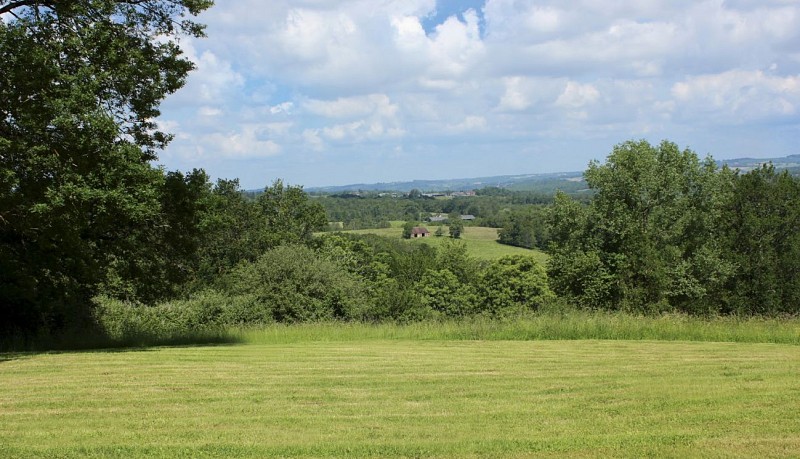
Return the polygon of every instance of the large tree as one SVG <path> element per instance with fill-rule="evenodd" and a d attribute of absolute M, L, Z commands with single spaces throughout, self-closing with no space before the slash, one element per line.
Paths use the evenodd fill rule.
<path fill-rule="evenodd" d="M 451 238 L 458 239 L 460 238 L 464 230 L 464 223 L 459 213 L 451 213 L 448 217 L 449 234 Z"/>
<path fill-rule="evenodd" d="M 734 192 L 724 208 L 722 227 L 726 258 L 737 267 L 735 275 L 729 279 L 723 297 L 730 312 L 739 313 L 774 314 L 784 313 L 793 314 L 800 312 L 800 179 L 791 176 L 787 171 L 777 172 L 772 165 L 767 165 L 736 177 Z"/>
<path fill-rule="evenodd" d="M 644 141 L 630 141 L 616 146 L 603 165 L 593 161 L 585 173 L 587 183 L 596 193 L 589 206 L 582 206 L 561 195 L 557 197 L 550 214 L 552 244 L 549 271 L 554 291 L 589 307 L 636 309 L 675 309 L 691 312 L 705 312 L 719 308 L 718 295 L 735 268 L 724 257 L 720 225 L 723 208 L 731 192 L 734 177 L 728 169 L 718 170 L 710 158 L 701 162 L 695 153 L 687 149 L 682 151 L 673 143 L 665 141 L 655 147 Z"/>
<path fill-rule="evenodd" d="M 159 115 L 159 102 L 182 86 L 193 64 L 180 55 L 179 36 L 202 36 L 203 27 L 189 19 L 212 5 L 211 0 L 0 0 L 0 201 L 0 332 L 63 328 L 87 318 L 89 299 L 108 278 L 109 270 L 124 272 L 119 266 L 134 261 L 142 243 L 136 236 L 161 225 L 159 198 L 165 177 L 149 163 L 156 158 L 156 151 L 167 144 L 171 136 L 159 131 L 153 120 Z"/>

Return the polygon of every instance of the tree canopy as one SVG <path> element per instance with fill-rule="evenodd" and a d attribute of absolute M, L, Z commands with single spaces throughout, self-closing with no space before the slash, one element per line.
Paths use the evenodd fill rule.
<path fill-rule="evenodd" d="M 655 147 L 644 141 L 629 141 L 615 147 L 603 165 L 593 161 L 585 173 L 586 181 L 597 192 L 590 205 L 584 208 L 562 196 L 558 198 L 550 216 L 553 244 L 550 272 L 555 290 L 586 305 L 628 309 L 676 307 L 683 310 L 708 307 L 731 272 L 731 266 L 723 256 L 718 223 L 730 176 L 728 171 L 719 172 L 711 159 L 701 162 L 695 153 L 687 149 L 682 151 L 673 143 L 665 141 Z"/>
<path fill-rule="evenodd" d="M 450 237 L 456 239 L 460 239 L 461 235 L 464 230 L 464 223 L 461 217 L 458 213 L 451 213 L 448 217 L 448 224 Z"/>
<path fill-rule="evenodd" d="M 111 272 L 133 272 L 119 266 L 131 262 L 146 245 L 141 243 L 163 226 L 158 198 L 165 177 L 149 163 L 171 138 L 154 123 L 162 99 L 182 87 L 193 64 L 182 56 L 177 40 L 182 36 L 203 36 L 203 26 L 189 19 L 212 5 L 210 0 L 148 0 L 16 1 L 0 0 L 0 155 L 0 307 L 6 329 L 58 328 L 85 319 L 90 298 Z"/>
<path fill-rule="evenodd" d="M 679 311 L 698 314 L 719 313 L 796 313 L 800 292 L 799 271 L 800 181 L 785 172 L 778 175 L 771 166 L 745 173 L 717 167 L 710 158 L 702 161 L 690 150 L 679 150 L 675 144 L 666 141 L 654 147 L 645 141 L 630 141 L 616 146 L 604 164 L 592 162 L 585 174 L 586 181 L 596 193 L 587 207 L 561 195 L 557 196 L 548 216 L 551 236 L 549 268 L 550 282 L 555 292 L 585 307 L 645 311 Z"/>

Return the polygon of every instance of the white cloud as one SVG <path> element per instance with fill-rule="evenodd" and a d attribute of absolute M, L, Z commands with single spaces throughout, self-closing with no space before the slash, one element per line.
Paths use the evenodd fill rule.
<path fill-rule="evenodd" d="M 428 63 L 431 76 L 435 78 L 450 78 L 464 75 L 466 71 L 475 67 L 485 55 L 485 46 L 480 38 L 480 34 L 477 14 L 474 10 L 468 10 L 463 15 L 465 23 L 454 17 L 449 18 L 442 24 L 436 27 L 436 31 L 431 41 L 427 43 L 427 49 L 430 59 Z"/>
<path fill-rule="evenodd" d="M 314 151 L 320 151 L 324 149 L 324 143 L 319 134 L 319 130 L 315 129 L 304 129 L 302 136 L 305 143 L 307 145 Z"/>
<path fill-rule="evenodd" d="M 428 39 L 418 17 L 414 16 L 405 16 L 403 17 L 395 17 L 391 19 L 391 23 L 394 30 L 394 42 L 399 50 L 409 52 L 415 52 L 425 47 Z"/>
<path fill-rule="evenodd" d="M 222 114 L 222 110 L 216 107 L 207 106 L 203 106 L 199 108 L 198 114 L 201 116 L 212 117 L 217 116 Z"/>
<path fill-rule="evenodd" d="M 390 118 L 395 116 L 399 107 L 392 103 L 387 95 L 383 94 L 372 94 L 367 96 L 363 96 L 343 98 L 339 98 L 335 100 L 318 100 L 312 99 L 307 101 L 303 104 L 305 109 L 313 114 L 330 118 L 347 118 L 371 115 Z"/>
<path fill-rule="evenodd" d="M 789 116 L 797 114 L 800 103 L 800 75 L 782 77 L 768 75 L 761 71 L 732 70 L 718 74 L 694 76 L 675 84 L 672 88 L 672 94 L 679 105 L 686 113 L 697 112 L 701 113 L 716 112 L 725 116 L 726 120 L 741 121 L 778 116 Z"/>
<path fill-rule="evenodd" d="M 174 133 L 180 129 L 180 123 L 174 120 L 167 120 L 161 119 L 156 122 L 158 130 L 165 132 L 170 132 Z"/>
<path fill-rule="evenodd" d="M 266 9 L 261 1 L 241 0 L 213 8 L 201 20 L 209 23 L 207 40 L 186 40 L 186 54 L 198 64 L 185 89 L 165 104 L 165 118 L 175 122 L 176 148 L 198 158 L 231 157 L 265 156 L 285 167 L 291 157 L 310 163 L 323 152 L 341 162 L 319 163 L 319 168 L 337 167 L 346 158 L 386 158 L 401 138 L 405 152 L 449 152 L 444 145 L 469 137 L 465 150 L 503 140 L 506 151 L 549 151 L 547 145 L 586 155 L 641 133 L 656 136 L 686 135 L 688 143 L 700 145 L 692 136 L 732 138 L 724 126 L 746 126 L 734 134 L 754 138 L 767 124 L 800 125 L 800 100 L 797 87 L 800 76 L 800 4 L 795 0 L 623 0 L 616 2 L 578 0 L 568 5 L 558 0 L 487 0 L 481 10 L 463 10 L 430 25 L 437 0 L 274 0 Z M 405 170 L 406 165 L 386 169 Z M 585 139 L 579 148 L 575 139 Z"/>
<path fill-rule="evenodd" d="M 574 91 L 578 89 L 570 89 L 567 80 L 562 78 L 513 76 L 501 79 L 504 89 L 497 110 L 504 111 L 546 110 L 548 105 L 555 104 L 567 89 Z"/>
<path fill-rule="evenodd" d="M 298 60 L 305 61 L 319 61 L 325 59 L 329 53 L 339 51 L 346 51 L 348 45 L 354 38 L 358 29 L 352 18 L 345 13 L 331 14 L 330 13 L 297 8 L 288 12 L 284 28 L 279 34 L 279 42 L 286 48 L 290 48 Z"/>
<path fill-rule="evenodd" d="M 294 103 L 286 101 L 288 102 L 283 102 L 269 107 L 269 112 L 274 115 L 282 113 L 290 113 L 294 107 Z"/>
<path fill-rule="evenodd" d="M 275 156 L 281 152 L 281 146 L 271 139 L 265 138 L 274 130 L 274 126 L 244 125 L 238 131 L 226 133 L 212 133 L 201 137 L 203 149 L 198 152 L 202 155 L 220 155 L 226 158 L 235 159 L 243 159 Z"/>
<path fill-rule="evenodd" d="M 195 42 L 191 40 L 185 40 L 181 46 L 187 58 L 196 64 L 197 69 L 190 74 L 186 88 L 178 95 L 193 103 L 218 103 L 223 101 L 232 93 L 238 92 L 243 86 L 245 81 L 244 76 L 233 70 L 231 63 L 225 59 L 221 59 L 213 52 L 209 50 L 198 52 L 195 46 Z"/>
<path fill-rule="evenodd" d="M 550 7 L 534 7 L 528 14 L 526 20 L 527 25 L 534 31 L 552 33 L 560 28 L 562 12 L 556 8 Z"/>
<path fill-rule="evenodd" d="M 404 135 L 404 130 L 398 127 L 387 127 L 380 121 L 376 121 L 368 122 L 364 120 L 359 120 L 350 123 L 338 124 L 322 128 L 319 132 L 322 136 L 331 141 L 342 142 L 342 141 L 357 142 L 362 142 L 366 140 L 373 140 L 383 138 L 395 138 Z"/>
<path fill-rule="evenodd" d="M 558 98 L 555 103 L 558 106 L 574 109 L 583 107 L 592 104 L 597 101 L 600 95 L 599 91 L 592 84 L 581 84 L 573 81 L 569 81 L 561 94 Z"/>
<path fill-rule="evenodd" d="M 483 130 L 487 127 L 487 119 L 482 116 L 471 115 L 464 118 L 463 121 L 457 124 L 448 126 L 448 131 L 453 134 L 466 133 L 471 133 Z"/>
<path fill-rule="evenodd" d="M 281 137 L 289 135 L 292 127 L 294 127 L 294 122 L 275 122 L 273 123 L 267 123 L 262 126 L 262 132 L 265 132 L 267 135 L 275 137 Z"/>
<path fill-rule="evenodd" d="M 505 92 L 502 97 L 499 106 L 500 110 L 509 110 L 516 111 L 523 110 L 529 107 L 531 104 L 523 87 L 523 79 L 518 76 L 513 77 L 504 78 Z"/>

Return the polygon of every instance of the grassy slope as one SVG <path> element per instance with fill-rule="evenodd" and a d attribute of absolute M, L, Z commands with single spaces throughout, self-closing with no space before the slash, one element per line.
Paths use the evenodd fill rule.
<path fill-rule="evenodd" d="M 776 457 L 800 455 L 800 379 L 800 351 L 793 345 L 630 341 L 457 341 L 364 340 L 149 349 L 124 352 L 91 352 L 18 356 L 0 363 L 0 457 L 152 456 L 171 457 L 319 457 L 334 456 L 412 457 L 640 456 Z"/>
<path fill-rule="evenodd" d="M 465 227 L 461 240 L 466 243 L 469 254 L 480 259 L 495 259 L 507 255 L 522 254 L 532 256 L 542 263 L 546 262 L 548 256 L 540 251 L 505 245 L 498 242 L 498 229 L 485 227 Z M 396 226 L 389 228 L 349 231 L 358 234 L 373 234 L 400 239 L 402 235 L 402 225 Z M 430 237 L 413 239 L 407 242 L 412 243 L 424 243 L 439 246 L 449 240 L 447 227 L 444 225 L 445 236 L 441 237 L 434 236 L 437 226 L 426 226 L 432 233 Z"/>

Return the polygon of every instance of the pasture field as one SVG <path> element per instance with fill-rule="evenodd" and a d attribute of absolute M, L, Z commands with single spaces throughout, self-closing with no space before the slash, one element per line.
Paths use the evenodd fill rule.
<path fill-rule="evenodd" d="M 0 354 L 0 457 L 567 457 L 788 457 L 800 455 L 800 347 L 790 344 L 601 340 L 541 341 L 339 338 L 329 327 L 286 327 L 264 330 L 259 341 L 255 330 L 240 344 L 32 354 Z"/>
<path fill-rule="evenodd" d="M 466 226 L 460 239 L 466 244 L 467 252 L 475 258 L 492 260 L 507 255 L 515 255 L 520 254 L 534 257 L 539 262 L 544 264 L 547 260 L 547 256 L 544 252 L 506 245 L 498 243 L 498 229 L 486 227 L 472 227 Z M 393 226 L 388 228 L 344 231 L 357 234 L 374 234 L 398 239 L 402 237 L 402 221 L 398 227 L 397 222 L 392 222 Z M 438 227 L 423 225 L 432 233 L 430 237 L 406 240 L 410 243 L 424 243 L 437 247 L 451 240 L 448 235 L 448 227 L 444 226 L 444 236 L 438 237 L 433 235 Z"/>

